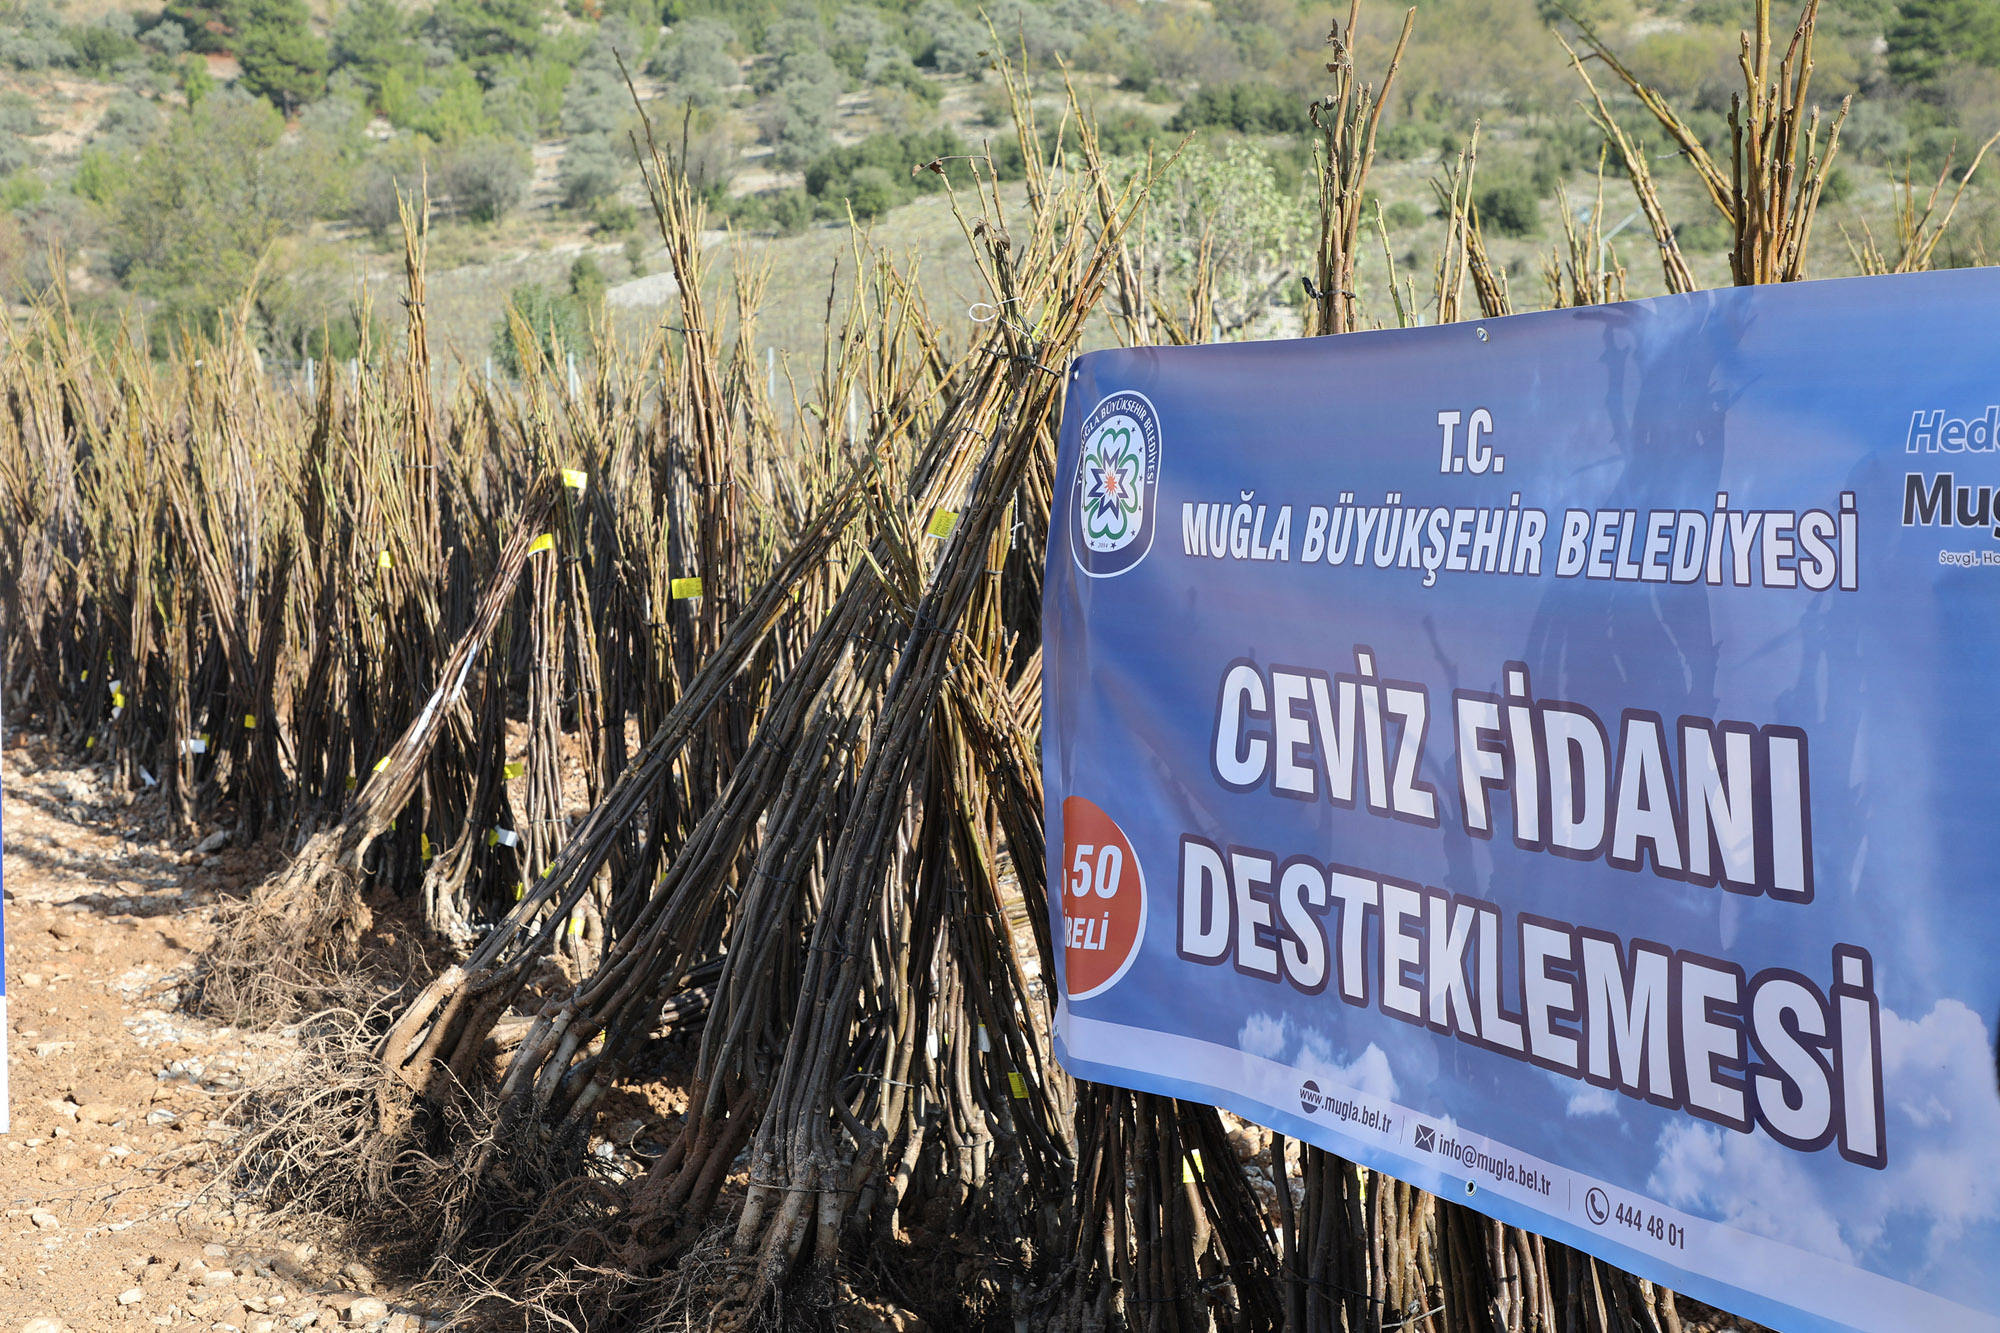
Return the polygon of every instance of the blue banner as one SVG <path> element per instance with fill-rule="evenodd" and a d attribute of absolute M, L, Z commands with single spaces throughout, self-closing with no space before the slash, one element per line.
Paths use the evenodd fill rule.
<path fill-rule="evenodd" d="M 2000 1329 L 1999 914 L 1988 842 L 2000 789 L 2000 272 L 1985 270 L 1729 290 L 1435 327 L 1286 342 L 1091 352 L 1071 367 L 1045 586 L 1044 756 L 1052 922 L 1060 947 L 1058 1054 L 1077 1076 L 1214 1104 L 1782 1330 Z"/>

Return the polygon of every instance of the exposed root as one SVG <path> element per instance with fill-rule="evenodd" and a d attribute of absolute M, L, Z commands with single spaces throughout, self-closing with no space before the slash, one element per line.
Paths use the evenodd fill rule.
<path fill-rule="evenodd" d="M 741 1191 L 727 1190 L 706 1222 L 659 1212 L 659 1180 L 617 1180 L 577 1143 L 546 1142 L 532 1127 L 506 1124 L 491 1089 L 462 1088 L 442 1105 L 419 1101 L 408 1133 L 393 1141 L 377 1130 L 381 1044 L 406 991 L 368 1006 L 315 1013 L 302 1023 L 302 1057 L 241 1101 L 235 1113 L 242 1125 L 225 1173 L 239 1190 L 256 1193 L 274 1213 L 323 1228 L 378 1269 L 410 1280 L 421 1300 L 454 1312 L 453 1328 L 591 1330 L 595 1333 L 804 1333 L 984 1327 L 949 1271 L 953 1257 L 918 1245 L 898 1254 L 848 1252 L 830 1267 L 805 1263 L 788 1279 L 762 1272 L 762 1247 L 734 1250 Z M 965 1315 L 930 1310 L 931 1322 L 911 1311 L 905 1286 Z"/>
<path fill-rule="evenodd" d="M 215 937 L 198 966 L 188 1003 L 199 1012 L 237 1026 L 269 1024 L 347 1004 L 369 978 L 357 975 L 363 937 L 374 917 L 363 900 L 357 877 L 334 859 L 331 833 L 321 833 L 308 844 L 304 854 L 245 901 L 226 908 L 218 921 Z"/>

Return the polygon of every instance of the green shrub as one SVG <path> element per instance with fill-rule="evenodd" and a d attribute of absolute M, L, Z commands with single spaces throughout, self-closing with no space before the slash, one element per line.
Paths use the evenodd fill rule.
<path fill-rule="evenodd" d="M 908 92 L 924 105 L 934 107 L 941 104 L 943 93 L 937 84 L 925 78 L 908 59 L 870 66 L 865 72 L 869 84 L 874 87 L 900 89 Z"/>
<path fill-rule="evenodd" d="M 40 0 L 32 0 L 11 10 L 0 25 L 0 64 L 22 70 L 36 70 L 71 64 L 78 54 L 64 35 L 62 23 L 53 8 Z"/>
<path fill-rule="evenodd" d="M 881 216 L 903 199 L 896 182 L 887 171 L 875 166 L 863 166 L 855 170 L 847 179 L 847 191 L 846 200 L 858 220 L 868 220 Z"/>
<path fill-rule="evenodd" d="M 363 168 L 350 198 L 349 213 L 350 219 L 379 240 L 396 230 L 400 224 L 399 195 L 412 196 L 419 190 L 421 163 L 392 161 L 378 157 Z"/>
<path fill-rule="evenodd" d="M 1924 130 L 1910 142 L 1907 155 L 1911 172 L 1920 180 L 1934 180 L 1949 164 L 1955 175 L 1962 174 L 1977 149 L 1978 138 L 1951 126 L 1934 126 Z"/>
<path fill-rule="evenodd" d="M 1440 127 L 1425 121 L 1401 120 L 1388 122 L 1378 132 L 1376 142 L 1378 156 L 1392 160 L 1421 160 L 1437 155 L 1441 134 Z"/>
<path fill-rule="evenodd" d="M 15 170 L 0 180 L 0 214 L 11 213 L 40 201 L 46 192 L 46 184 L 32 171 L 24 168 Z"/>
<path fill-rule="evenodd" d="M 110 76 L 122 64 L 139 60 L 143 53 L 134 31 L 131 14 L 114 10 L 97 24 L 72 26 L 65 34 L 74 53 L 74 65 L 100 77 Z"/>
<path fill-rule="evenodd" d="M 80 151 L 71 187 L 76 194 L 100 205 L 108 205 L 123 187 L 129 165 L 122 157 L 103 146 L 92 143 Z"/>
<path fill-rule="evenodd" d="M 495 223 L 520 205 L 527 193 L 533 167 L 528 150 L 512 139 L 486 137 L 470 140 L 454 148 L 445 159 L 440 181 L 461 214 L 474 222 Z"/>
<path fill-rule="evenodd" d="M 769 213 L 771 222 L 781 234 L 790 235 L 803 231 L 813 219 L 813 203 L 803 189 L 795 188 L 778 193 L 769 200 Z"/>
<path fill-rule="evenodd" d="M 1604 139 L 1601 131 L 1589 121 L 1578 119 L 1553 122 L 1538 127 L 1534 152 L 1530 162 L 1531 181 L 1539 196 L 1550 197 L 1560 183 L 1575 175 L 1594 176 L 1601 160 L 1616 158 L 1615 151 L 1607 156 L 1603 154 Z"/>
<path fill-rule="evenodd" d="M 1675 237 L 1684 253 L 1709 254 L 1728 250 L 1733 246 L 1734 234 L 1729 225 L 1717 216 L 1696 222 L 1682 224 L 1675 228 Z"/>
<path fill-rule="evenodd" d="M 1107 113 L 1099 119 L 1097 126 L 1098 141 L 1101 151 L 1108 157 L 1138 156 L 1166 137 L 1157 121 L 1139 112 Z M 1074 127 L 1072 123 L 1071 145 L 1075 146 Z"/>
<path fill-rule="evenodd" d="M 422 82 L 413 82 L 413 75 L 399 67 L 387 70 L 378 96 L 382 112 L 397 127 L 412 130 L 436 142 L 449 143 L 492 133 L 495 128 L 485 111 L 484 90 L 469 66 L 454 64 L 440 71 L 419 73 Z"/>
<path fill-rule="evenodd" d="M 525 283 L 512 288 L 508 305 L 526 326 L 525 338 L 519 338 L 508 311 L 503 311 L 495 326 L 489 349 L 495 362 L 511 377 L 520 378 L 523 366 L 538 352 L 550 367 L 560 372 L 566 357 L 582 350 L 584 343 L 582 311 L 572 295 L 552 291 L 538 283 Z"/>
<path fill-rule="evenodd" d="M 637 207 L 613 195 L 599 200 L 590 210 L 590 221 L 593 231 L 621 235 L 635 231 L 639 222 L 639 213 Z"/>
<path fill-rule="evenodd" d="M 162 19 L 140 34 L 140 41 L 161 59 L 169 63 L 176 61 L 188 48 L 188 40 L 184 28 L 178 23 L 169 19 Z"/>
<path fill-rule="evenodd" d="M 935 173 L 919 170 L 913 178 L 912 168 L 937 159 L 963 154 L 968 151 L 952 130 L 943 127 L 908 135 L 878 134 L 855 144 L 822 154 L 805 169 L 805 193 L 813 199 L 818 216 L 844 219 L 850 201 L 857 217 L 873 217 L 921 193 L 942 188 L 943 183 Z"/>
<path fill-rule="evenodd" d="M 947 0 L 925 0 L 911 16 L 911 29 L 919 38 L 918 47 L 913 53 L 917 63 L 935 68 L 944 73 L 977 75 L 992 62 L 987 50 L 993 43 L 986 28 L 964 8 Z"/>
<path fill-rule="evenodd" d="M 1383 219 L 1386 226 L 1396 230 L 1408 230 L 1422 225 L 1426 220 L 1426 214 L 1419 206 L 1408 201 L 1399 201 L 1388 206 L 1383 213 Z"/>
<path fill-rule="evenodd" d="M 661 44 L 647 69 L 667 85 L 667 99 L 672 102 L 691 101 L 700 107 L 722 101 L 723 90 L 739 82 L 740 70 L 730 51 L 736 35 L 729 25 L 715 18 L 693 18 L 679 24 Z"/>
<path fill-rule="evenodd" d="M 1520 238 L 1539 234 L 1541 227 L 1538 196 L 1531 182 L 1523 177 L 1505 178 L 1482 186 L 1475 181 L 1474 195 L 1481 225 L 1503 236 Z"/>
<path fill-rule="evenodd" d="M 569 293 L 583 315 L 593 320 L 600 314 L 605 303 L 608 283 L 600 263 L 594 255 L 584 254 L 573 261 L 568 277 Z"/>
<path fill-rule="evenodd" d="M 1207 127 L 1228 128 L 1244 134 L 1299 133 L 1311 128 L 1302 99 L 1275 85 L 1261 82 L 1242 82 L 1201 88 L 1182 107 L 1168 127 L 1180 133 Z"/>
<path fill-rule="evenodd" d="M 215 310 L 239 298 L 274 240 L 303 228 L 332 202 L 339 174 L 306 135 L 286 141 L 284 121 L 269 104 L 228 89 L 213 93 L 191 110 L 173 115 L 166 130 L 140 154 L 109 207 L 111 267 L 130 291 L 156 300 L 163 315 L 162 333 L 172 325 L 207 327 Z"/>
<path fill-rule="evenodd" d="M 33 165 L 41 155 L 27 140 L 49 133 L 52 127 L 40 121 L 31 102 L 23 94 L 11 93 L 0 96 L 0 176 Z"/>
<path fill-rule="evenodd" d="M 558 170 L 557 180 L 565 206 L 574 210 L 588 210 L 615 191 L 621 175 L 621 164 L 606 133 L 580 135 L 570 141 L 563 154 Z"/>

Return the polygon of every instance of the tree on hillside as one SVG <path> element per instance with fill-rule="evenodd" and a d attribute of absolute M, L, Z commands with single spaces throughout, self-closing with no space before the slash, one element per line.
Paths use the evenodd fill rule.
<path fill-rule="evenodd" d="M 827 149 L 838 99 L 846 78 L 828 53 L 825 30 L 812 18 L 800 15 L 775 22 L 766 29 L 766 41 L 775 58 L 758 69 L 759 90 L 767 94 L 761 112 L 762 130 L 772 144 L 777 165 L 786 169 L 801 169 Z"/>
<path fill-rule="evenodd" d="M 39 120 L 33 104 L 26 96 L 18 93 L 10 93 L 0 96 L 0 177 L 35 163 L 40 154 L 27 140 L 48 134 L 53 127 Z"/>
<path fill-rule="evenodd" d="M 911 17 L 911 29 L 923 42 L 917 53 L 919 61 L 946 73 L 979 73 L 991 62 L 988 52 L 992 42 L 987 30 L 964 9 L 948 0 L 924 0 Z"/>
<path fill-rule="evenodd" d="M 440 0 L 422 22 L 425 34 L 447 45 L 461 59 L 486 76 L 511 57 L 532 57 L 541 45 L 544 7 L 540 0 Z"/>
<path fill-rule="evenodd" d="M 1898 16 L 1885 33 L 1890 74 L 1895 80 L 1908 86 L 1934 81 L 1950 59 L 1991 67 L 2000 66 L 2000 6 L 1989 0 L 1904 0 Z"/>
<path fill-rule="evenodd" d="M 509 294 L 509 311 L 503 311 L 495 325 L 489 349 L 495 363 L 509 376 L 519 378 L 526 363 L 539 359 L 558 374 L 570 358 L 587 347 L 586 316 L 574 294 L 553 291 L 539 283 L 516 285 Z M 511 315 L 519 316 L 520 326 L 516 325 Z"/>
<path fill-rule="evenodd" d="M 566 207 L 585 209 L 614 193 L 624 172 L 618 146 L 624 137 L 620 127 L 634 112 L 618 66 L 619 59 L 631 64 L 636 58 L 636 40 L 623 20 L 615 15 L 605 20 L 577 65 L 565 97 L 561 118 L 562 129 L 569 139 L 557 174 Z"/>
<path fill-rule="evenodd" d="M 268 99 L 289 117 L 324 91 L 328 60 L 326 46 L 311 30 L 305 0 L 233 0 L 229 13 L 244 90 Z"/>
<path fill-rule="evenodd" d="M 212 53 L 232 51 L 235 31 L 227 13 L 232 0 L 168 0 L 163 11 L 163 19 L 180 25 L 190 49 L 198 52 Z"/>
<path fill-rule="evenodd" d="M 667 85 L 667 101 L 676 104 L 712 105 L 722 98 L 722 90 L 739 82 L 740 70 L 729 51 L 735 35 L 728 25 L 714 18 L 692 18 L 678 25 L 661 45 L 647 69 Z"/>
<path fill-rule="evenodd" d="M 608 135 L 601 132 L 573 137 L 567 145 L 558 168 L 557 181 L 565 206 L 578 211 L 585 210 L 614 193 L 619 185 L 622 165 Z"/>
<path fill-rule="evenodd" d="M 239 299 L 268 247 L 280 236 L 302 226 L 316 214 L 339 173 L 303 136 L 300 145 L 284 145 L 284 121 L 269 104 L 229 90 L 207 95 L 195 108 L 175 114 L 164 133 L 144 150 L 110 205 L 112 267 L 129 289 L 156 302 L 167 324 L 210 325 L 218 308 Z"/>
<path fill-rule="evenodd" d="M 517 207 L 526 196 L 532 173 L 532 162 L 528 150 L 516 140 L 482 136 L 457 146 L 445 159 L 441 175 L 444 189 L 463 216 L 478 222 L 496 222 Z"/>
<path fill-rule="evenodd" d="M 375 99 L 379 99 L 382 83 L 389 70 L 414 66 L 419 62 L 410 38 L 409 25 L 398 0 L 355 0 L 342 11 L 333 26 L 330 56 L 334 71 L 345 71 Z"/>

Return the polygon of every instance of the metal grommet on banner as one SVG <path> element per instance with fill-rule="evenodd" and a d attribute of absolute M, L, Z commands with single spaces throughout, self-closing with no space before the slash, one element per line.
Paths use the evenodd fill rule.
<path fill-rule="evenodd" d="M 1481 342 L 1485 342 L 1489 341 L 1489 334 L 1487 329 L 1483 326 L 1479 326 L 1476 330 L 1476 335 Z"/>

